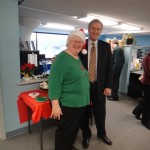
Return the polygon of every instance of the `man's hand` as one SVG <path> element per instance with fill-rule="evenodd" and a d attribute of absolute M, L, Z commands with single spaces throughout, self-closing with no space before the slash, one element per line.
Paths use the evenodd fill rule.
<path fill-rule="evenodd" d="M 104 93 L 102 93 L 106 96 L 110 96 L 111 94 L 111 89 L 109 88 L 105 88 Z"/>

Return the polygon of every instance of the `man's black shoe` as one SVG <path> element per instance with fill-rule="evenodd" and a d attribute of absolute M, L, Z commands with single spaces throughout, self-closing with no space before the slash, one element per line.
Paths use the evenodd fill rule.
<path fill-rule="evenodd" d="M 89 138 L 83 138 L 82 145 L 84 149 L 87 149 L 89 146 Z"/>
<path fill-rule="evenodd" d="M 112 96 L 107 96 L 107 100 L 109 98 L 112 98 Z"/>
<path fill-rule="evenodd" d="M 112 145 L 112 141 L 106 136 L 98 136 L 98 138 L 102 139 L 104 143 L 109 144 L 107 145 Z"/>
<path fill-rule="evenodd" d="M 119 101 L 119 98 L 107 97 L 107 100 L 114 101 Z"/>

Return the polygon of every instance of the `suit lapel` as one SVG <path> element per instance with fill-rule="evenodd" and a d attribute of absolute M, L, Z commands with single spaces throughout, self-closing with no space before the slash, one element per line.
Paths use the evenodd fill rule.
<path fill-rule="evenodd" d="M 102 50 L 101 46 L 102 47 L 101 41 L 98 40 L 98 44 L 97 55 L 97 71 L 98 73 L 98 69 L 101 63 L 103 58 L 100 56 L 103 56 L 101 50 Z"/>

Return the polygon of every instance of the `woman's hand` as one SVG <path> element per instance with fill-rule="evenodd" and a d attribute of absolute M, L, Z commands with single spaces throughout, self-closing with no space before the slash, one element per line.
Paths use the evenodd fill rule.
<path fill-rule="evenodd" d="M 56 119 L 60 120 L 60 116 L 63 115 L 63 114 L 60 107 L 59 102 L 58 100 L 53 100 L 52 103 L 52 112 L 50 118 Z"/>

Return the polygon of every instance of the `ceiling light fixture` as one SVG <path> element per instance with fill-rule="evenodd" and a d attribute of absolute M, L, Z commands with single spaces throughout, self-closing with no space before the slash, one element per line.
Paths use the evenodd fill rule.
<path fill-rule="evenodd" d="M 48 28 L 58 29 L 65 30 L 73 30 L 76 28 L 73 26 L 67 25 L 54 23 L 48 23 L 45 25 L 43 25 L 43 27 Z"/>
<path fill-rule="evenodd" d="M 113 20 L 109 19 L 96 15 L 89 14 L 85 17 L 81 18 L 78 17 L 77 19 L 81 21 L 89 22 L 94 19 L 98 19 L 102 21 L 103 25 L 108 26 L 118 25 L 118 22 Z"/>
<path fill-rule="evenodd" d="M 129 31 L 134 30 L 142 30 L 142 28 L 140 27 L 135 26 L 127 24 L 121 23 L 118 25 L 112 26 L 112 27 L 126 30 L 131 30 Z"/>
<path fill-rule="evenodd" d="M 129 31 L 136 30 L 143 30 L 141 29 L 143 28 L 132 25 L 127 24 L 119 22 L 120 21 L 116 21 L 113 19 L 108 18 L 93 14 L 89 14 L 85 17 L 80 18 L 82 17 L 77 17 L 78 20 L 86 22 L 89 22 L 94 19 L 98 19 L 101 20 L 104 26 L 109 26 L 120 29 L 127 30 L 131 30 Z"/>

